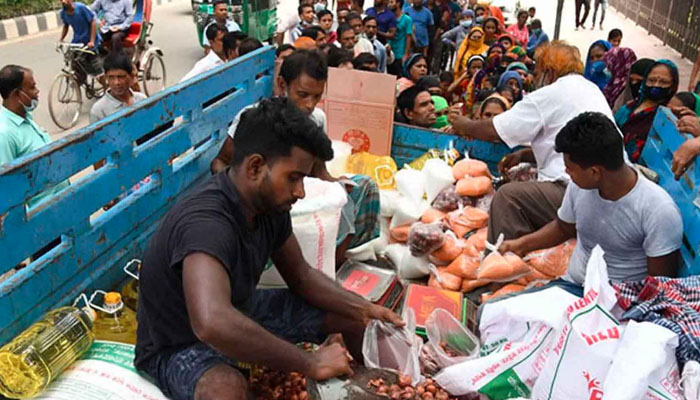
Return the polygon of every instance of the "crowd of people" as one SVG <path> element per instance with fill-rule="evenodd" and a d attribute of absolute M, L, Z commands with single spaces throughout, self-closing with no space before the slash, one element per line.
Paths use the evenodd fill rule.
<path fill-rule="evenodd" d="M 672 198 L 636 168 L 659 107 L 667 105 L 678 118 L 678 130 L 692 135 L 675 154 L 672 169 L 678 179 L 700 152 L 700 97 L 695 92 L 679 92 L 679 68 L 669 60 L 638 59 L 633 49 L 623 46 L 623 32 L 615 28 L 588 48 L 584 59 L 577 48 L 561 41 L 550 42 L 534 7 L 517 11 L 509 27 L 500 8 L 471 0 L 375 0 L 373 7 L 365 8 L 363 0 L 344 2 L 332 11 L 324 1 L 301 0 L 294 18 L 282 19 L 278 25 L 274 97 L 249 106 L 232 118 L 229 132 L 217 156 L 211 162 L 212 178 L 203 188 L 175 205 L 164 219 L 146 251 L 142 275 L 136 364 L 171 398 L 234 398 L 246 385 L 232 365 L 235 358 L 281 369 L 297 369 L 318 380 L 350 372 L 347 354 L 340 346 L 330 346 L 310 356 L 279 339 L 312 340 L 328 333 L 344 333 L 352 356 L 362 357 L 357 339 L 369 318 L 403 324 L 396 314 L 343 292 L 305 264 L 291 230 L 289 207 L 303 195 L 303 177 L 312 176 L 341 184 L 348 194 L 336 242 L 337 265 L 342 265 L 346 252 L 379 237 L 379 188 L 366 175 L 344 180 L 331 177 L 324 165 L 332 156 L 325 113 L 317 107 L 327 85 L 329 66 L 396 76 L 396 122 L 477 140 L 502 143 L 515 150 L 498 163 L 502 173 L 526 161 L 537 167 L 536 180 L 506 183 L 495 193 L 488 222 L 488 242 L 495 243 L 500 235 L 506 237 L 501 249 L 521 255 L 579 238 L 566 276 L 552 283 L 580 295 L 587 261 L 595 245 L 603 246 L 611 280 L 621 282 L 643 279 L 647 275 L 676 276 L 684 224 Z M 102 66 L 108 91 L 91 109 L 90 122 L 97 122 L 145 98 L 137 88 L 132 60 L 120 47 L 124 27 L 129 25 L 125 0 L 96 1 L 91 8 L 71 0 L 63 0 L 64 40 L 70 26 L 74 30 L 73 42 L 95 47 L 102 41 L 112 44 Z M 31 118 L 39 95 L 31 69 L 9 64 L 0 70 L 0 165 L 43 147 L 51 139 Z M 204 27 L 203 56 L 181 80 L 186 81 L 264 46 L 244 33 L 228 16 L 228 1 L 215 0 L 213 20 Z M 294 292 L 255 292 L 256 280 L 270 256 Z M 577 0 L 577 28 L 585 26 L 590 0 Z M 94 11 L 103 6 L 110 17 L 99 21 Z M 602 5 L 601 30 L 607 2 L 595 0 L 595 9 Z M 211 231 L 221 232 L 213 241 Z"/>

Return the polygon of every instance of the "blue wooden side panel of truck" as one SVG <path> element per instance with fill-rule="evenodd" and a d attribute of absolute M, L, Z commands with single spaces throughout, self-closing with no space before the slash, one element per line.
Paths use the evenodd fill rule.
<path fill-rule="evenodd" d="M 49 309 L 70 302 L 82 292 L 113 287 L 125 279 L 121 267 L 129 258 L 139 257 L 159 220 L 171 205 L 190 188 L 209 177 L 209 164 L 220 148 L 230 122 L 240 109 L 272 93 L 274 50 L 268 47 L 245 56 L 237 63 L 220 67 L 186 83 L 177 85 L 146 100 L 137 107 L 125 110 L 55 142 L 38 152 L 0 168 L 0 275 L 16 266 L 56 239 L 61 243 L 0 284 L 0 344 L 6 342 Z M 52 185 L 72 177 L 100 160 L 106 160 L 106 165 L 96 171 L 87 173 L 48 201 L 40 205 L 29 214 L 25 210 L 25 201 Z M 173 121 L 174 125 L 144 143 L 136 145 L 136 140 Z M 112 200 L 126 194 L 118 204 L 95 218 L 90 216 Z M 148 176 L 151 181 L 132 192 L 132 186 Z"/>
<path fill-rule="evenodd" d="M 683 265 L 680 272 L 680 276 L 700 275 L 700 204 L 698 182 L 700 182 L 700 165 L 696 162 L 692 164 L 685 174 L 677 181 L 671 171 L 673 154 L 683 143 L 687 138 L 678 132 L 676 125 L 676 119 L 668 108 L 662 107 L 657 113 L 646 144 L 642 153 L 642 162 L 650 168 L 659 174 L 659 183 L 672 197 L 680 209 L 684 226 L 683 245 L 681 249 Z"/>

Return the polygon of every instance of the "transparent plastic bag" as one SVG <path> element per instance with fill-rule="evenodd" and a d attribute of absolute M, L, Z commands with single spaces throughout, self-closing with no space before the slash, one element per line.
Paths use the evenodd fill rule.
<path fill-rule="evenodd" d="M 487 225 L 489 216 L 487 212 L 477 208 L 469 206 L 465 207 L 460 206 L 459 209 L 448 214 L 448 220 L 451 230 L 455 233 L 458 238 L 464 238 L 466 234 L 474 230 L 481 229 Z"/>
<path fill-rule="evenodd" d="M 395 176 L 396 186 L 399 193 L 403 196 L 407 198 L 415 204 L 418 204 L 423 197 L 425 191 L 424 176 L 422 172 L 409 167 L 405 167 L 397 172 Z"/>
<path fill-rule="evenodd" d="M 557 246 L 550 248 L 529 253 L 524 259 L 531 268 L 552 279 L 562 276 L 566 273 L 573 251 L 576 245 L 576 239 L 571 239 Z"/>
<path fill-rule="evenodd" d="M 432 202 L 444 188 L 451 186 L 454 182 L 454 180 L 451 167 L 444 161 L 440 159 L 431 159 L 426 162 L 422 171 L 424 175 L 424 184 L 428 202 L 432 203 Z"/>
<path fill-rule="evenodd" d="M 524 162 L 512 167 L 505 173 L 505 177 L 508 182 L 522 182 L 537 181 L 537 168 L 533 164 L 525 162 Z"/>
<path fill-rule="evenodd" d="M 485 280 L 493 282 L 508 282 L 517 279 L 530 273 L 530 267 L 518 256 L 511 252 L 501 254 L 498 250 L 504 239 L 504 235 L 500 234 L 495 245 L 486 242 L 486 247 L 491 253 L 482 259 L 477 275 L 477 279 L 481 280 Z"/>
<path fill-rule="evenodd" d="M 432 203 L 432 207 L 440 211 L 447 212 L 453 211 L 458 209 L 460 205 L 465 206 L 472 205 L 472 201 L 469 197 L 461 196 L 456 193 L 456 185 L 449 185 L 440 192 L 435 198 Z"/>
<path fill-rule="evenodd" d="M 446 290 L 453 291 L 460 291 L 463 279 L 456 275 L 446 271 L 446 268 L 438 268 L 431 264 L 429 265 L 430 277 L 428 282 L 428 286 L 433 288 Z"/>
<path fill-rule="evenodd" d="M 479 355 L 480 343 L 477 337 L 471 332 L 459 321 L 447 311 L 443 309 L 435 309 L 429 316 L 426 321 L 426 330 L 428 341 L 424 346 L 423 355 L 429 357 L 430 361 L 426 362 L 422 360 L 424 364 L 434 364 L 440 370 L 455 364 L 463 362 L 476 357 Z"/>
<path fill-rule="evenodd" d="M 406 325 L 402 328 L 377 320 L 371 320 L 365 331 L 363 342 L 363 354 L 365 366 L 369 368 L 381 368 L 394 370 L 411 377 L 413 386 L 422 381 L 419 357 L 423 343 L 420 337 L 415 334 L 415 316 L 412 308 L 406 308 L 403 317 Z"/>
<path fill-rule="evenodd" d="M 427 224 L 420 222 L 418 222 L 411 225 L 408 238 L 408 244 L 412 255 L 418 257 L 424 256 L 440 248 L 443 244 L 445 239 L 445 235 L 442 229 L 442 223 L 440 222 Z"/>
<path fill-rule="evenodd" d="M 453 231 L 447 231 L 444 236 L 444 240 L 443 244 L 429 255 L 430 261 L 437 265 L 443 266 L 448 265 L 454 260 L 462 254 L 466 245 L 463 240 L 458 239 Z"/>

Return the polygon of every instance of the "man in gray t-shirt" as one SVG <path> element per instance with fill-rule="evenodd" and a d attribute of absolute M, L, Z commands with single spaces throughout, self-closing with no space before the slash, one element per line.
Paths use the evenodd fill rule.
<path fill-rule="evenodd" d="M 683 225 L 679 210 L 671 197 L 660 187 L 648 180 L 624 162 L 622 140 L 613 122 L 606 116 L 600 113 L 586 112 L 572 119 L 558 134 L 556 140 L 556 151 L 564 154 L 566 169 L 572 180 L 567 189 L 556 219 L 536 232 L 504 243 L 500 249 L 523 255 L 535 250 L 552 247 L 577 236 L 577 243 L 564 279 L 583 286 L 590 252 L 598 244 L 604 251 L 610 280 L 617 282 L 642 280 L 648 275 L 675 276 L 678 268 L 679 251 L 682 241 Z"/>

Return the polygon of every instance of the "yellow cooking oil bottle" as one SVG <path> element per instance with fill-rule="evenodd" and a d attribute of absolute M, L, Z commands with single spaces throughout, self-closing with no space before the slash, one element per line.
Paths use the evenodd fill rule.
<path fill-rule="evenodd" d="M 395 189 L 395 175 L 397 172 L 397 168 L 396 164 L 392 158 L 388 156 L 379 156 L 365 152 L 359 152 L 349 156 L 346 166 L 349 173 L 366 175 L 373 179 L 382 190 Z"/>
<path fill-rule="evenodd" d="M 137 323 L 135 311 L 129 308 L 124 306 L 120 293 L 116 292 L 106 292 L 97 290 L 90 298 L 90 306 L 97 311 L 97 317 L 95 320 L 93 329 L 95 335 L 95 339 L 132 344 L 136 344 Z M 101 306 L 95 303 L 95 298 L 98 294 L 103 296 L 103 301 Z"/>
<path fill-rule="evenodd" d="M 141 265 L 141 261 L 137 259 L 133 259 L 126 264 L 124 268 L 125 273 L 133 279 L 130 280 L 124 285 L 121 291 L 122 300 L 127 307 L 135 311 L 137 310 L 138 298 L 138 282 Z"/>
<path fill-rule="evenodd" d="M 34 397 L 45 389 L 51 381 L 86 352 L 91 346 L 94 340 L 94 335 L 92 330 L 95 313 L 89 307 L 81 308 L 76 307 L 77 299 L 73 306 L 60 307 L 51 311 L 0 349 L 0 394 L 11 399 L 25 399 Z M 85 295 L 81 295 L 87 302 Z"/>

